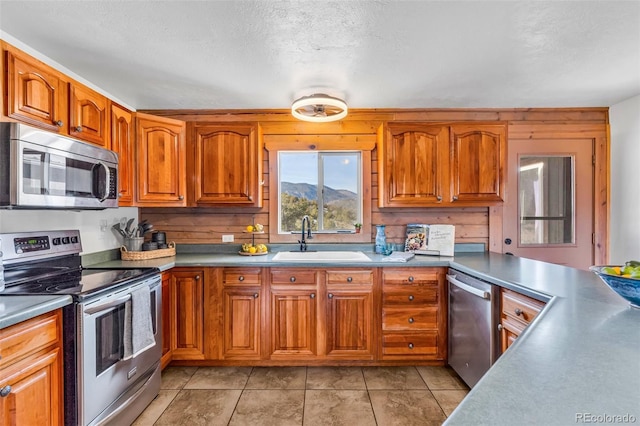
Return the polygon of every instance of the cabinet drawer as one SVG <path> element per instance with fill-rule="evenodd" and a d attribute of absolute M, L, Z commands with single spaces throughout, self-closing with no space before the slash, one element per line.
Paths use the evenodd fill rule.
<path fill-rule="evenodd" d="M 271 269 L 271 284 L 316 284 L 316 276 L 317 272 L 312 270 L 296 269 L 289 269 L 285 270 Z"/>
<path fill-rule="evenodd" d="M 61 333 L 61 317 L 59 311 L 54 311 L 0 330 L 0 367 L 8 365 L 16 361 L 51 345 L 56 344 Z"/>
<path fill-rule="evenodd" d="M 406 356 L 409 355 L 417 355 L 421 356 L 430 355 L 435 357 L 438 353 L 438 334 L 435 330 L 431 332 L 411 333 L 385 333 L 383 337 L 382 352 L 383 356 L 398 355 Z"/>
<path fill-rule="evenodd" d="M 383 306 L 394 305 L 402 305 L 408 308 L 427 304 L 436 304 L 438 301 L 438 287 L 435 285 L 420 286 L 420 285 L 391 285 L 383 287 Z"/>
<path fill-rule="evenodd" d="M 502 314 L 520 321 L 528 325 L 542 309 L 545 305 L 544 303 L 518 293 L 503 288 L 501 296 L 502 308 Z"/>
<path fill-rule="evenodd" d="M 394 269 L 383 268 L 383 286 L 394 285 L 412 284 L 433 283 L 437 286 L 438 280 L 438 274 L 441 270 L 426 270 L 402 268 Z"/>
<path fill-rule="evenodd" d="M 428 307 L 426 308 L 413 309 L 407 308 L 392 309 L 384 308 L 383 315 L 382 321 L 383 325 L 383 330 L 420 330 L 437 329 L 437 319 L 438 307 Z"/>
<path fill-rule="evenodd" d="M 373 271 L 369 270 L 352 270 L 350 271 L 327 271 L 326 276 L 327 284 L 373 284 Z"/>
<path fill-rule="evenodd" d="M 261 268 L 225 268 L 223 272 L 223 282 L 225 286 L 230 285 L 260 285 L 261 281 Z"/>

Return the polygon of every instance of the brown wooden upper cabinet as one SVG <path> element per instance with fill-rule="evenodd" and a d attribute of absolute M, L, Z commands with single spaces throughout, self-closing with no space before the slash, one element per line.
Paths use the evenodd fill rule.
<path fill-rule="evenodd" d="M 109 133 L 108 120 L 110 112 L 110 102 L 108 98 L 85 86 L 75 83 L 69 83 L 69 135 L 74 137 L 107 149 L 111 149 L 111 142 L 109 138 Z"/>
<path fill-rule="evenodd" d="M 262 175 L 262 149 L 259 149 L 257 125 L 252 123 L 246 124 L 237 124 L 195 125 L 193 141 L 194 147 L 191 151 L 195 153 L 193 199 L 189 204 L 194 206 L 223 205 L 230 205 L 252 207 L 262 207 L 262 201 L 261 181 Z"/>
<path fill-rule="evenodd" d="M 181 121 L 142 113 L 136 113 L 136 143 L 137 177 L 136 205 L 146 207 L 186 207 L 186 150 L 185 123 Z"/>
<path fill-rule="evenodd" d="M 477 123 L 460 124 L 389 123 L 379 150 L 379 207 L 465 206 L 491 205 L 502 201 L 504 190 L 504 177 L 506 138 L 506 125 Z"/>
<path fill-rule="evenodd" d="M 25 123 L 51 131 L 66 134 L 68 127 L 67 92 L 67 82 L 61 79 L 57 72 L 43 63 L 17 50 L 5 45 L 5 52 L 6 84 L 4 97 L 6 101 L 5 112 L 6 116 Z"/>
<path fill-rule="evenodd" d="M 111 107 L 111 149 L 117 153 L 119 157 L 118 174 L 118 200 L 119 206 L 134 206 L 134 181 L 133 177 L 134 165 L 134 159 L 133 152 L 135 145 L 133 140 L 134 136 L 133 127 L 133 116 L 132 112 L 112 102 Z"/>
<path fill-rule="evenodd" d="M 42 129 L 70 136 L 111 150 L 109 122 L 110 99 L 66 76 L 60 72 L 14 47 L 6 43 L 2 43 L 4 55 L 6 78 L 4 98 L 7 102 L 3 114 L 8 117 Z"/>

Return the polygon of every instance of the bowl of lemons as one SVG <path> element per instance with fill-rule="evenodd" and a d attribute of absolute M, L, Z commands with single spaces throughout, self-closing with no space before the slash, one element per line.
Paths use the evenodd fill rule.
<path fill-rule="evenodd" d="M 631 260 L 620 266 L 616 265 L 591 266 L 590 270 L 600 277 L 610 289 L 629 302 L 632 307 L 640 309 L 640 261 Z"/>

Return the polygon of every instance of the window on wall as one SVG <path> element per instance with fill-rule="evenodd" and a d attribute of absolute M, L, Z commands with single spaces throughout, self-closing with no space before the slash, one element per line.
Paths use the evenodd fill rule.
<path fill-rule="evenodd" d="M 360 151 L 278 151 L 278 233 L 284 234 L 301 231 L 301 221 L 303 216 L 308 215 L 311 219 L 313 231 L 319 233 L 344 233 L 353 232 L 355 222 L 363 222 L 362 175 L 362 156 Z"/>

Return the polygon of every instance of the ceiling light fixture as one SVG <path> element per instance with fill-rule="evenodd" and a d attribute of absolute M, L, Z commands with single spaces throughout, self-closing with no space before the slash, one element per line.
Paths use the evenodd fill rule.
<path fill-rule="evenodd" d="M 293 102 L 291 109 L 293 116 L 301 120 L 313 122 L 329 122 L 339 120 L 343 118 L 347 115 L 348 109 L 346 103 L 341 99 L 324 94 L 313 94 L 313 95 L 302 97 Z"/>

